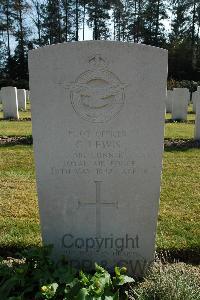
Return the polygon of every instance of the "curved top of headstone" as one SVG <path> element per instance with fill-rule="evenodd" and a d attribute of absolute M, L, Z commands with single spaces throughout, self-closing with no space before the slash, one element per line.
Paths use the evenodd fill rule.
<path fill-rule="evenodd" d="M 48 45 L 36 49 L 30 50 L 29 49 L 29 54 L 30 54 L 43 51 L 55 49 L 55 50 L 61 47 L 68 47 L 72 48 L 76 47 L 77 48 L 88 47 L 88 48 L 92 47 L 96 45 L 103 47 L 114 45 L 122 47 L 135 48 L 139 48 L 137 49 L 142 50 L 164 52 L 168 52 L 168 50 L 161 48 L 144 44 L 135 43 L 131 42 L 111 41 L 93 40 L 89 40 L 91 41 L 82 41 L 70 42 L 66 42 Z"/>
<path fill-rule="evenodd" d="M 13 88 L 17 88 L 13 86 L 5 86 L 1 88 L 3 89 L 7 89 L 8 87 L 8 89 Z"/>

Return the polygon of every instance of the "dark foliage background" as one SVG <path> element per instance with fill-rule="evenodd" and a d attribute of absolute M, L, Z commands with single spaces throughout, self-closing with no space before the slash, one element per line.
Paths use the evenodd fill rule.
<path fill-rule="evenodd" d="M 191 82 L 200 80 L 200 0 L 153 0 L 0 0 L 0 86 L 13 85 L 19 88 L 23 87 L 28 89 L 28 75 L 27 54 L 29 49 L 51 44 L 81 40 L 85 39 L 87 27 L 91 28 L 93 33 L 93 39 L 125 41 L 129 41 L 137 43 L 144 43 L 150 45 L 168 49 L 169 53 L 169 79 L 172 85 L 176 85 L 176 81 L 184 81 L 188 85 L 195 85 Z M 167 19 L 171 26 L 169 31 L 165 26 Z"/>

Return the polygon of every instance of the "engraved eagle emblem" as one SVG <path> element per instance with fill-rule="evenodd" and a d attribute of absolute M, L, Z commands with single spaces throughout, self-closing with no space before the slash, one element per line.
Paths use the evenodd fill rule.
<path fill-rule="evenodd" d="M 91 66 L 91 68 L 87 71 L 81 74 L 77 78 L 74 83 L 68 83 L 65 87 L 70 93 L 70 97 L 72 106 L 77 114 L 82 118 L 88 121 L 98 123 L 106 122 L 119 113 L 122 108 L 124 104 L 124 90 L 127 84 L 121 83 L 118 77 L 107 68 L 106 64 L 104 59 L 98 55 L 97 55 L 88 61 Z"/>
<path fill-rule="evenodd" d="M 82 105 L 90 109 L 97 109 L 104 108 L 113 104 L 113 101 L 115 101 L 115 96 L 119 94 L 125 86 L 124 84 L 120 84 L 110 85 L 103 87 L 97 87 L 91 86 L 88 84 L 82 84 L 78 83 L 73 85 L 73 93 L 78 94 L 81 99 Z"/>

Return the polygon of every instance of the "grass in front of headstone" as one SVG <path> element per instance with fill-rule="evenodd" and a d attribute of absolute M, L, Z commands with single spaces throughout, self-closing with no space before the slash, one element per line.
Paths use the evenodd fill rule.
<path fill-rule="evenodd" d="M 3 120 L 3 117 L 2 104 L 0 104 L 0 136 L 30 136 L 32 133 L 32 124 L 30 120 L 27 120 L 31 118 L 30 103 L 28 103 L 27 106 L 27 110 L 25 111 L 19 111 L 19 113 L 20 121 L 17 121 Z"/>
<path fill-rule="evenodd" d="M 192 149 L 184 151 L 165 151 L 164 156 L 161 197 L 159 221 L 158 226 L 157 245 L 158 249 L 178 249 L 183 250 L 200 248 L 199 237 L 200 233 L 199 218 L 200 184 L 200 176 L 199 172 L 200 166 L 200 162 L 199 157 L 200 153 L 200 149 Z M 33 150 L 31 146 L 5 146 L 0 148 L 0 167 L 1 173 L 0 178 L 1 190 L 0 213 L 1 234 L 0 235 L 0 246 L 1 250 L 6 247 L 24 247 L 40 245 L 41 240 L 39 226 L 39 221 L 36 190 L 33 156 Z"/>
<path fill-rule="evenodd" d="M 30 136 L 32 133 L 32 125 L 31 121 L 12 121 L 7 120 L 3 121 L 0 121 L 0 136 Z"/>
<path fill-rule="evenodd" d="M 33 158 L 33 152 L 32 147 L 19 146 L 12 147 L 0 147 L 0 184 L 1 188 L 0 203 L 0 248 L 12 247 L 17 248 L 40 244 L 40 242 L 38 208 L 36 198 L 36 188 Z"/>
<path fill-rule="evenodd" d="M 200 248 L 200 243 L 199 239 L 200 233 L 199 205 L 200 199 L 200 175 L 199 171 L 200 167 L 200 149 L 189 149 L 184 151 L 165 151 L 164 154 L 162 180 L 160 206 L 160 210 L 158 226 L 157 243 L 158 248 L 165 249 L 191 249 Z"/>
<path fill-rule="evenodd" d="M 169 123 L 165 124 L 165 138 L 176 139 L 192 139 L 194 136 L 194 124 L 181 123 L 175 122 L 177 123 Z"/>

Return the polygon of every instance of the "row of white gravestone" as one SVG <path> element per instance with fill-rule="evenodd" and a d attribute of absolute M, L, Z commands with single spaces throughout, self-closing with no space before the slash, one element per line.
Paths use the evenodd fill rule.
<path fill-rule="evenodd" d="M 1 103 L 2 101 L 3 107 L 3 112 L 4 118 L 11 118 L 18 119 L 19 117 L 19 109 L 26 110 L 26 105 L 27 101 L 29 98 L 29 91 L 27 91 L 24 89 L 18 89 L 15 87 L 7 86 L 9 87 L 2 87 L 0 93 Z"/>
<path fill-rule="evenodd" d="M 195 107 L 196 113 L 195 128 L 195 138 L 196 140 L 200 140 L 200 85 L 197 89 L 195 96 Z M 194 101 L 193 104 L 194 106 Z"/>
<path fill-rule="evenodd" d="M 172 119 L 175 120 L 187 120 L 188 104 L 189 94 L 189 90 L 185 88 L 175 88 L 175 89 L 167 91 L 166 103 L 166 112 L 168 113 L 172 113 Z M 197 91 L 193 93 L 192 97 L 193 105 L 193 110 L 196 114 L 195 127 L 194 137 L 196 140 L 200 140 L 200 85 L 197 89 Z"/>
<path fill-rule="evenodd" d="M 167 91 L 166 104 L 166 113 L 172 113 L 172 119 L 176 119 L 185 120 L 187 114 L 186 114 L 188 107 L 190 97 L 189 90 L 186 88 L 175 88 L 175 89 Z M 198 101 L 200 93 L 200 85 L 195 93 L 194 91 L 192 95 L 193 112 L 196 113 L 196 102 Z"/>
<path fill-rule="evenodd" d="M 166 113 L 172 113 L 172 119 L 175 120 L 185 120 L 187 119 L 187 115 L 189 99 L 189 90 L 186 88 L 174 88 L 173 90 L 169 90 L 167 91 L 166 102 Z"/>
<path fill-rule="evenodd" d="M 197 88 L 197 92 L 196 90 L 192 95 L 193 110 L 193 112 L 197 113 L 196 112 L 196 108 L 198 100 L 199 102 L 200 90 L 200 86 L 198 86 Z"/>

